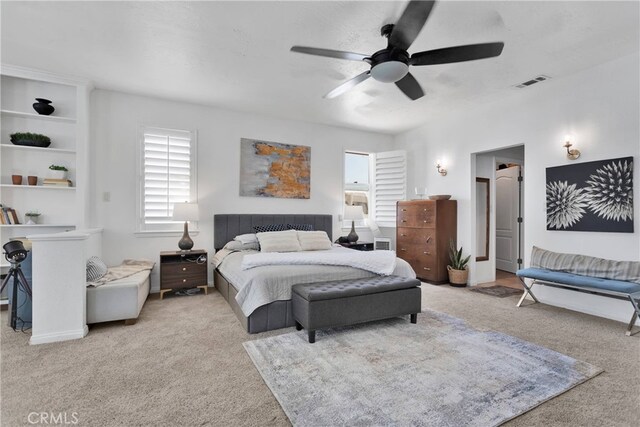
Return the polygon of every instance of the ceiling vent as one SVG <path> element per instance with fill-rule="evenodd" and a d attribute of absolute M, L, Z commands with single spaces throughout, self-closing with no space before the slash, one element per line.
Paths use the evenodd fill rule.
<path fill-rule="evenodd" d="M 525 88 L 537 83 L 545 81 L 549 79 L 550 79 L 550 77 L 545 75 L 539 75 L 529 80 L 519 84 L 515 85 L 516 88 Z"/>

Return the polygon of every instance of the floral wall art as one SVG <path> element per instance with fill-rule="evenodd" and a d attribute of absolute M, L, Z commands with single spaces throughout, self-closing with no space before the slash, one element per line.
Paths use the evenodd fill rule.
<path fill-rule="evenodd" d="M 302 146 L 263 141 L 243 138 L 241 142 L 240 189 L 240 196 L 310 199 L 310 164 L 311 148 L 307 146 Z"/>
<path fill-rule="evenodd" d="M 547 168 L 546 173 L 546 192 L 547 230 L 618 232 L 633 233 L 633 157 L 620 158 Z"/>

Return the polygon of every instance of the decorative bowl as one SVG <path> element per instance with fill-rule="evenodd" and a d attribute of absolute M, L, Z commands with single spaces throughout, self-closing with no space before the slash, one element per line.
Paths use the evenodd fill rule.
<path fill-rule="evenodd" d="M 29 146 L 45 148 L 50 146 L 51 145 L 51 141 L 37 141 L 26 139 L 11 139 L 11 143 L 15 145 L 25 146 Z"/>
<path fill-rule="evenodd" d="M 449 200 L 451 197 L 451 195 L 432 195 L 428 196 L 430 200 Z"/>

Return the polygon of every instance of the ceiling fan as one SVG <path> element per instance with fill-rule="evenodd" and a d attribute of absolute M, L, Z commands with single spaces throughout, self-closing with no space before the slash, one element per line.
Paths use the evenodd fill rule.
<path fill-rule="evenodd" d="M 419 52 L 410 55 L 407 51 L 418 35 L 425 23 L 436 1 L 426 1 L 414 0 L 409 2 L 397 23 L 384 25 L 381 29 L 381 35 L 388 39 L 387 48 L 380 50 L 369 56 L 357 53 L 301 46 L 292 46 L 291 51 L 301 53 L 357 61 L 364 61 L 371 65 L 370 69 L 347 81 L 326 94 L 324 98 L 334 98 L 346 92 L 371 77 L 381 82 L 394 83 L 406 95 L 414 101 L 425 95 L 420 85 L 409 71 L 409 66 L 419 66 L 452 63 L 495 57 L 500 55 L 504 46 L 504 42 L 484 43 L 458 46 Z"/>

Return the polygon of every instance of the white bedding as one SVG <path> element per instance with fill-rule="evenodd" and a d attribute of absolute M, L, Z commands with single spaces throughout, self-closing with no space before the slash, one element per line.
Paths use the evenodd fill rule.
<path fill-rule="evenodd" d="M 303 264 L 304 265 L 269 265 L 257 266 L 246 270 L 242 269 L 243 258 L 259 253 L 256 251 L 241 251 L 227 254 L 218 266 L 219 271 L 234 287 L 238 292 L 236 299 L 245 316 L 249 316 L 256 308 L 278 300 L 291 300 L 291 287 L 295 284 L 374 277 L 375 273 L 358 268 L 344 266 Z M 407 262 L 398 258 L 395 262 L 395 267 L 391 273 L 398 276 L 415 278 L 416 274 Z M 347 255 L 355 250 L 340 247 L 330 249 Z M 328 251 L 314 251 L 309 254 L 324 252 Z"/>

